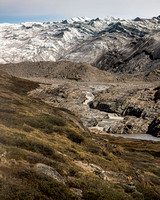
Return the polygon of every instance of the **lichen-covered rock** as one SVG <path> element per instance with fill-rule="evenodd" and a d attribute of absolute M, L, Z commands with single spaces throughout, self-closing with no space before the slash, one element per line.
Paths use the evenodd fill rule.
<path fill-rule="evenodd" d="M 41 163 L 37 163 L 35 166 L 35 168 L 38 172 L 46 175 L 54 179 L 63 184 L 65 184 L 66 181 L 65 180 L 55 169 L 47 165 Z"/>
<path fill-rule="evenodd" d="M 78 197 L 82 198 L 83 195 L 82 194 L 83 191 L 77 188 L 71 188 L 71 189 Z"/>

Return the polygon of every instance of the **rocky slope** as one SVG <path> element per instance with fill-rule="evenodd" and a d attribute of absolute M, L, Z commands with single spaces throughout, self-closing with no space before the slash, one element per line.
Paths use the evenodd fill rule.
<path fill-rule="evenodd" d="M 0 40 L 1 44 L 0 51 L 0 63 L 12 63 L 26 61 L 53 61 L 66 60 L 78 62 L 86 62 L 95 66 L 101 69 L 117 72 L 130 73 L 149 72 L 156 69 L 160 69 L 159 64 L 160 56 L 159 58 L 160 42 L 160 17 L 155 17 L 151 19 L 143 19 L 137 18 L 133 20 L 126 20 L 111 18 L 99 19 L 77 18 L 66 20 L 59 22 L 35 23 L 28 22 L 20 24 L 0 24 Z"/>
<path fill-rule="evenodd" d="M 113 74 L 108 72 L 102 71 L 86 63 L 78 63 L 67 61 L 63 61 L 59 62 L 25 62 L 13 64 L 0 64 L 0 70 L 2 70 L 10 74 L 18 77 L 27 78 L 31 78 L 36 79 L 37 77 L 41 81 L 46 79 L 50 80 L 55 78 L 59 79 L 80 81 L 87 82 L 116 82 L 118 78 L 118 77 Z M 121 78 L 120 76 L 119 79 Z"/>
<path fill-rule="evenodd" d="M 125 84 L 115 87 L 111 88 L 107 90 L 97 94 L 91 106 L 96 109 L 107 112 L 116 113 L 119 115 L 124 116 L 124 120 L 119 122 L 113 127 L 107 131 L 112 133 L 127 134 L 138 134 L 149 133 L 155 136 L 159 136 L 160 130 L 158 127 L 159 122 L 154 124 L 152 121 L 156 121 L 160 115 L 160 106 L 159 87 L 154 88 L 153 85 L 141 84 L 134 85 L 132 84 Z"/>
<path fill-rule="evenodd" d="M 83 199 L 87 200 L 92 199 L 131 200 L 135 199 L 146 200 L 151 200 L 160 199 L 159 167 L 160 163 L 159 154 L 160 151 L 158 142 L 153 142 L 141 141 L 126 140 L 94 132 L 90 133 L 88 129 L 84 127 L 79 119 L 72 113 L 65 109 L 56 108 L 27 95 L 29 91 L 39 87 L 38 83 L 33 82 L 13 77 L 6 74 L 0 71 L 0 199 L 9 200 L 18 199 L 16 200 L 25 199 L 63 200 L 73 199 L 78 200 Z"/>

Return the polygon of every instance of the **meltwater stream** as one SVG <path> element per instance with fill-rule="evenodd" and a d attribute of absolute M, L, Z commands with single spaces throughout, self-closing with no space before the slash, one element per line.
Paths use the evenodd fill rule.
<path fill-rule="evenodd" d="M 160 141 L 160 138 L 152 136 L 153 135 L 145 134 L 113 134 L 115 135 L 113 136 L 126 138 L 133 139 L 147 140 L 154 141 Z"/>
<path fill-rule="evenodd" d="M 107 131 L 109 128 L 114 126 L 118 121 L 123 120 L 123 117 L 119 117 L 116 113 L 109 113 L 102 111 L 90 108 L 90 106 L 92 103 L 95 97 L 93 93 L 93 91 L 102 91 L 110 87 L 111 86 L 103 85 L 98 85 L 94 84 L 89 86 L 90 90 L 88 90 L 84 91 L 84 92 L 86 96 L 86 100 L 82 104 L 88 106 L 88 111 L 87 115 L 90 115 L 92 119 L 93 118 L 94 118 L 98 121 L 97 122 L 96 126 L 94 126 L 96 129 L 107 132 Z"/>

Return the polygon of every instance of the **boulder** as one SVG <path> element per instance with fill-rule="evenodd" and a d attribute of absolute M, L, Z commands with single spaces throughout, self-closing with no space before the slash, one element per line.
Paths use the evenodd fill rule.
<path fill-rule="evenodd" d="M 48 176 L 63 184 L 65 184 L 66 180 L 53 168 L 47 165 L 41 163 L 37 163 L 35 166 L 36 171 L 38 171 L 38 172 Z"/>

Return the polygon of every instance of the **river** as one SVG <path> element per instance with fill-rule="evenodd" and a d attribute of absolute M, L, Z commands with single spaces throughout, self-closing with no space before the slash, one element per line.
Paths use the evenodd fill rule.
<path fill-rule="evenodd" d="M 160 141 L 160 138 L 152 136 L 153 135 L 145 134 L 114 134 L 114 136 L 119 137 L 127 138 L 134 139 L 147 140 L 156 141 Z"/>

